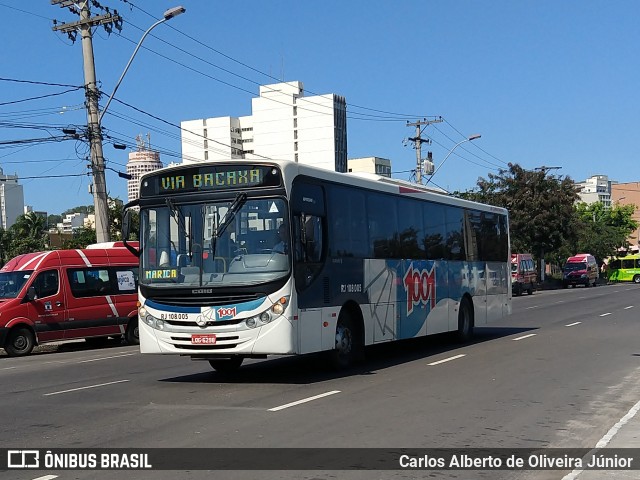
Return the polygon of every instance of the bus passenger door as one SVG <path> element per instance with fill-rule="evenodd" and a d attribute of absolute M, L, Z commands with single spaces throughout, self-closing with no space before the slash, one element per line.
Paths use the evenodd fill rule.
<path fill-rule="evenodd" d="M 474 262 L 472 270 L 476 278 L 475 289 L 475 293 L 473 297 L 474 311 L 474 325 L 482 325 L 487 323 L 487 314 L 488 302 L 490 298 L 491 283 L 492 279 L 487 277 L 489 277 L 496 273 L 489 270 L 485 262 Z"/>

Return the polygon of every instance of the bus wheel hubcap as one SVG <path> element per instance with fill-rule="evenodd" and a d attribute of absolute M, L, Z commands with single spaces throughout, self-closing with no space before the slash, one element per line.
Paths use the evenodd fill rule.
<path fill-rule="evenodd" d="M 352 332 L 348 329 L 341 326 L 337 328 L 336 337 L 336 349 L 342 354 L 346 354 L 350 353 L 352 344 L 351 333 Z"/>

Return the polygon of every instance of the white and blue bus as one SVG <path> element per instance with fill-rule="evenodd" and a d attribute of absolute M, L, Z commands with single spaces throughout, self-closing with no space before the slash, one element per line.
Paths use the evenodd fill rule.
<path fill-rule="evenodd" d="M 123 222 L 125 239 L 130 229 L 130 208 L 140 207 L 139 339 L 142 353 L 184 355 L 208 361 L 218 371 L 238 369 L 244 359 L 325 351 L 337 367 L 348 366 L 362 354 L 364 346 L 446 332 L 456 332 L 461 341 L 469 340 L 474 327 L 506 316 L 511 312 L 510 261 L 508 215 L 505 209 L 471 202 L 411 183 L 373 175 L 332 172 L 291 162 L 246 160 L 176 165 L 146 174 L 141 179 L 139 199 L 127 205 Z"/>

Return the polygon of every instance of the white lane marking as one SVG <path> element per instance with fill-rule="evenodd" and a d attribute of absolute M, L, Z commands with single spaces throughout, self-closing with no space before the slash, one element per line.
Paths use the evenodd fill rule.
<path fill-rule="evenodd" d="M 598 316 L 602 317 L 607 316 L 612 314 L 610 313 L 605 313 Z"/>
<path fill-rule="evenodd" d="M 628 306 L 624 308 L 625 310 L 633 308 L 635 306 Z"/>
<path fill-rule="evenodd" d="M 285 409 L 294 406 L 312 401 L 321 398 L 339 393 L 342 391 L 332 391 L 310 397 L 300 400 L 276 407 L 270 409 L 267 411 L 277 411 Z"/>
<path fill-rule="evenodd" d="M 567 327 L 569 327 L 581 324 L 583 322 L 578 322 L 580 321 L 569 324 L 565 325 Z"/>
<path fill-rule="evenodd" d="M 593 450 L 584 456 L 587 457 L 595 450 L 606 447 L 613 438 L 623 426 L 637 414 L 640 409 L 640 400 L 629 410 L 626 415 L 619 420 L 597 443 Z M 562 480 L 575 480 L 583 471 L 583 469 L 574 469 L 571 473 L 567 474 Z"/>
<path fill-rule="evenodd" d="M 535 334 L 529 334 L 521 337 L 515 338 L 512 340 L 516 341 L 528 338 L 535 336 L 537 335 Z"/>
<path fill-rule="evenodd" d="M 538 308 L 538 305 L 534 306 L 526 307 L 528 309 Z"/>
<path fill-rule="evenodd" d="M 432 366 L 440 364 L 461 358 L 467 355 L 465 354 L 459 354 L 445 359 L 433 362 L 428 364 L 430 366 Z"/>
<path fill-rule="evenodd" d="M 14 369 L 18 368 L 15 366 L 11 366 L 13 367 L 3 367 L 2 370 L 7 370 Z"/>
<path fill-rule="evenodd" d="M 87 389 L 99 387 L 111 385 L 121 383 L 128 382 L 131 380 L 118 380 L 120 381 L 109 382 L 101 384 L 93 385 L 82 387 L 66 390 L 43 394 L 43 396 L 50 396 L 65 393 L 82 390 Z"/>
<path fill-rule="evenodd" d="M 105 357 L 96 358 L 77 362 L 78 363 L 86 363 L 110 359 L 123 357 L 136 355 L 136 353 L 126 353 L 128 354 L 117 355 Z"/>
<path fill-rule="evenodd" d="M 564 303 L 564 301 L 557 301 L 559 302 L 554 302 L 554 304 L 557 304 Z"/>
<path fill-rule="evenodd" d="M 46 476 L 38 477 L 32 480 L 52 480 L 59 477 L 56 475 L 44 475 Z"/>
<path fill-rule="evenodd" d="M 580 296 L 579 299 L 583 299 L 588 298 L 587 296 Z"/>

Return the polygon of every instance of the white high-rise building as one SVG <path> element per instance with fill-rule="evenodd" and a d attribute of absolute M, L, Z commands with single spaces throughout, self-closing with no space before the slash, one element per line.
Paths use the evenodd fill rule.
<path fill-rule="evenodd" d="M 363 157 L 361 158 L 353 158 L 347 160 L 348 172 L 362 172 L 371 173 L 391 178 L 391 160 L 379 157 Z"/>
<path fill-rule="evenodd" d="M 153 171 L 163 167 L 159 152 L 150 150 L 150 135 L 148 133 L 146 144 L 141 135 L 136 136 L 138 150 L 129 154 L 129 159 L 126 168 L 127 174 L 131 176 L 127 183 L 128 197 L 129 202 L 138 198 L 139 194 L 140 177 L 145 173 Z"/>
<path fill-rule="evenodd" d="M 24 199 L 23 186 L 18 183 L 19 177 L 16 175 L 5 175 L 0 167 L 0 227 L 6 230 L 13 225 L 18 217 L 24 214 Z"/>
<path fill-rule="evenodd" d="M 576 183 L 576 186 L 580 189 L 578 193 L 581 201 L 589 204 L 597 202 L 602 202 L 605 208 L 611 208 L 611 185 L 618 183 L 615 181 L 610 181 L 607 175 L 595 175 L 582 182 Z"/>
<path fill-rule="evenodd" d="M 252 99 L 252 115 L 241 117 L 219 117 L 186 121 L 181 122 L 182 132 L 182 151 L 184 163 L 193 163 L 201 161 L 233 159 L 284 159 L 341 172 L 347 172 L 346 99 L 334 93 L 305 97 L 302 81 L 260 86 L 260 97 Z"/>

